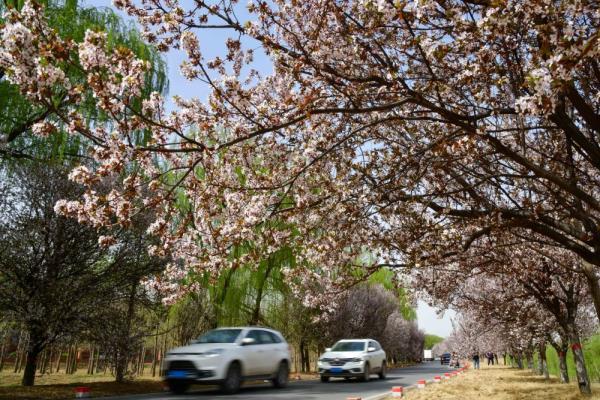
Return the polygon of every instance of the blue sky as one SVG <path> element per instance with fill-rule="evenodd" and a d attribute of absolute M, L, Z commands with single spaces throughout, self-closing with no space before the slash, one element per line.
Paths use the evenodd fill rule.
<path fill-rule="evenodd" d="M 196 97 L 201 99 L 205 99 L 208 93 L 208 89 L 201 84 L 189 81 L 182 76 L 179 71 L 179 65 L 184 58 L 184 54 L 180 51 L 173 50 L 166 54 L 170 90 L 169 96 L 178 95 L 184 98 Z M 425 302 L 419 301 L 417 311 L 418 322 L 420 327 L 427 333 L 434 334 L 445 337 L 449 335 L 452 329 L 451 323 L 451 319 L 456 314 L 452 311 L 445 312 L 443 316 L 439 317 L 434 309 L 428 306 Z M 227 35 L 226 30 L 205 30 L 200 33 L 199 40 L 201 44 L 203 53 L 206 59 L 210 59 L 217 55 L 222 54 L 223 42 Z M 255 56 L 255 68 L 261 72 L 261 74 L 266 75 L 271 71 L 271 66 L 267 58 L 262 53 L 257 52 Z M 86 0 L 83 4 L 96 7 L 108 7 L 112 8 L 112 0 Z M 118 14 L 129 20 L 126 15 L 117 10 Z"/>

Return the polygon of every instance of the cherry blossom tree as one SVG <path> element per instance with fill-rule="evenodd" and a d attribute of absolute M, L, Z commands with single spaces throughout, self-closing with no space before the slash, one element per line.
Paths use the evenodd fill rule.
<path fill-rule="evenodd" d="M 212 271 L 241 260 L 227 256 L 231 248 L 248 241 L 275 248 L 292 240 L 309 264 L 343 266 L 354 263 L 363 245 L 382 249 L 404 262 L 412 252 L 431 259 L 442 255 L 427 245 L 427 233 L 444 226 L 456 252 L 468 247 L 474 238 L 497 231 L 529 232 L 578 255 L 600 315 L 598 209 L 598 65 L 598 14 L 593 2 L 582 0 L 548 4 L 541 0 L 525 5 L 520 2 L 352 1 L 334 2 L 250 2 L 246 22 L 237 17 L 236 2 L 194 1 L 188 9 L 179 1 L 119 0 L 114 3 L 138 19 L 148 40 L 163 50 L 178 48 L 188 54 L 180 69 L 187 78 L 212 89 L 208 100 L 175 98 L 176 111 L 168 112 L 158 92 L 145 98 L 139 90 L 149 66 L 122 48 L 111 48 L 104 33 L 90 31 L 81 45 L 56 36 L 30 2 L 19 13 L 10 12 L 2 37 L 0 62 L 10 78 L 33 102 L 47 103 L 60 87 L 71 109 L 57 115 L 71 130 L 93 141 L 97 167 L 74 170 L 71 178 L 90 187 L 85 200 L 61 202 L 56 209 L 94 225 L 127 224 L 132 214 L 143 207 L 155 207 L 158 217 L 151 230 L 164 240 L 153 252 L 177 251 L 189 269 L 205 268 Z M 110 116 L 112 127 L 86 125 L 77 110 L 83 94 L 91 93 L 98 108 Z M 231 31 L 222 55 L 206 60 L 202 52 L 203 34 L 217 28 Z M 94 184 L 103 176 L 123 173 L 127 161 L 137 165 L 108 197 L 94 196 Z M 256 44 L 273 63 L 273 74 L 265 77 L 251 68 Z M 62 68 L 67 65 L 76 65 L 88 75 L 85 84 L 70 82 Z M 292 239 L 288 229 L 266 229 L 274 217 L 301 232 Z M 45 136 L 54 130 L 50 120 L 35 124 L 34 132 Z M 184 196 L 188 209 L 183 213 L 173 205 Z M 142 194 L 144 186 L 152 188 L 152 196 Z M 142 101 L 141 110 L 131 106 Z"/>
<path fill-rule="evenodd" d="M 581 260 L 575 255 L 566 251 L 517 238 L 503 236 L 485 238 L 473 244 L 469 250 L 469 254 L 453 259 L 446 269 L 432 268 L 430 273 L 422 273 L 418 278 L 424 282 L 421 286 L 429 288 L 432 295 L 443 304 L 451 304 L 458 309 L 467 311 L 479 320 L 499 321 L 506 327 L 516 329 L 518 340 L 523 341 L 528 345 L 520 344 L 514 348 L 524 352 L 529 366 L 533 365 L 532 351 L 538 346 L 542 368 L 545 363 L 545 341 L 557 347 L 562 368 L 561 374 L 567 380 L 565 359 L 566 347 L 569 343 L 573 351 L 578 380 L 582 392 L 590 393 L 590 383 L 580 342 L 582 330 L 590 331 L 587 325 L 599 326 L 596 317 L 591 318 L 586 307 L 590 299 L 584 275 L 567 270 Z M 436 282 L 446 282 L 451 280 L 455 285 L 441 285 Z M 547 376 L 546 368 L 541 371 Z"/>

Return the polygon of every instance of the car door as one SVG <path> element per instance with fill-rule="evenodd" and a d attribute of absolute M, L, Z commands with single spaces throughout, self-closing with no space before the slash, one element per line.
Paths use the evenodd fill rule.
<path fill-rule="evenodd" d="M 380 344 L 376 341 L 374 341 L 375 347 L 377 349 L 375 353 L 377 354 L 378 360 L 378 366 L 381 366 L 386 359 L 386 355 Z"/>
<path fill-rule="evenodd" d="M 369 354 L 370 363 L 372 371 L 378 371 L 381 367 L 383 360 L 381 347 L 377 342 L 373 341 L 369 341 L 368 344 L 368 348 L 374 348 L 375 350 L 371 352 L 367 353 Z"/>
<path fill-rule="evenodd" d="M 250 344 L 244 344 L 241 348 L 243 363 L 243 374 L 246 376 L 253 376 L 263 374 L 261 372 L 264 368 L 264 361 L 262 356 L 264 351 L 261 347 L 261 337 L 260 332 L 256 329 L 251 329 L 246 334 L 245 338 L 249 338 L 254 340 L 254 342 Z"/>
<path fill-rule="evenodd" d="M 260 343 L 261 365 L 261 370 L 260 374 L 272 374 L 276 371 L 278 362 L 277 358 L 278 356 L 278 345 L 274 339 L 274 335 L 270 332 L 266 330 L 259 330 Z"/>

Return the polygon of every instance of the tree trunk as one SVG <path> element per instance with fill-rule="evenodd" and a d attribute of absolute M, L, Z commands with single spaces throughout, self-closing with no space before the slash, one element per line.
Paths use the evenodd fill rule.
<path fill-rule="evenodd" d="M 62 355 L 63 349 L 62 347 L 59 347 L 56 362 L 56 368 L 55 372 L 58 373 L 59 373 L 60 369 Z"/>
<path fill-rule="evenodd" d="M 71 362 L 73 349 L 72 345 L 69 345 L 66 359 L 65 370 L 65 374 L 70 374 Z"/>
<path fill-rule="evenodd" d="M 4 334 L 2 338 L 2 341 L 0 351 L 0 372 L 3 370 L 4 364 L 5 353 L 7 337 L 9 335 L 5 334 Z"/>
<path fill-rule="evenodd" d="M 531 350 L 527 350 L 526 354 L 527 368 L 533 371 L 534 370 L 533 355 L 532 351 Z"/>
<path fill-rule="evenodd" d="M 88 357 L 87 374 L 90 375 L 91 373 L 91 368 L 93 361 L 93 357 L 94 349 L 92 345 L 90 345 L 88 352 Z"/>
<path fill-rule="evenodd" d="M 44 347 L 43 343 L 46 342 L 38 329 L 32 328 L 29 332 L 29 340 L 26 349 L 25 368 L 22 380 L 22 386 L 33 386 L 35 381 L 36 369 L 39 355 L 43 351 Z"/>
<path fill-rule="evenodd" d="M 567 363 L 566 356 L 566 351 L 560 350 L 558 352 L 559 363 L 560 377 L 562 383 L 569 383 L 570 381 L 568 373 Z"/>
<path fill-rule="evenodd" d="M 70 374 L 75 374 L 78 368 L 79 355 L 78 352 L 78 345 L 76 342 L 73 348 L 73 352 L 71 364 Z"/>
<path fill-rule="evenodd" d="M 270 258 L 267 261 L 267 267 L 263 276 L 260 282 L 257 290 L 257 294 L 255 299 L 255 303 L 249 325 L 258 325 L 260 318 L 260 312 L 262 301 L 264 287 L 270 274 L 274 264 Z"/>
<path fill-rule="evenodd" d="M 22 351 L 21 351 L 23 344 L 24 335 L 23 331 L 20 331 L 19 337 L 18 339 L 17 346 L 15 354 L 15 361 L 14 368 L 13 372 L 16 373 L 19 371 L 20 367 L 20 363 Z"/>
<path fill-rule="evenodd" d="M 595 266 L 583 260 L 582 263 L 583 266 L 582 271 L 586 278 L 591 296 L 593 301 L 597 317 L 600 321 L 600 278 L 595 270 Z"/>
<path fill-rule="evenodd" d="M 126 325 L 124 335 L 124 337 L 120 339 L 120 343 L 117 350 L 115 369 L 115 381 L 119 383 L 124 382 L 129 359 L 130 347 L 130 340 L 131 324 L 135 311 L 135 299 L 138 282 L 136 281 L 131 286 L 129 295 L 127 312 L 126 317 Z"/>
<path fill-rule="evenodd" d="M 151 373 L 152 377 L 155 377 L 156 373 L 156 367 L 158 359 L 158 340 L 159 324 L 157 324 L 155 335 L 154 347 L 153 352 L 153 356 L 151 368 Z"/>
<path fill-rule="evenodd" d="M 166 354 L 167 340 L 168 334 L 165 332 L 162 345 L 161 348 L 159 364 L 159 376 L 164 376 L 163 363 L 164 355 Z M 166 327 L 168 330 L 169 324 L 168 315 L 166 321 L 167 325 Z"/>
<path fill-rule="evenodd" d="M 591 393 L 591 387 L 589 378 L 586 366 L 582 347 L 580 343 L 578 334 L 574 332 L 574 327 L 569 334 L 569 337 L 575 365 L 578 384 L 581 393 L 588 395 L 592 394 Z"/>
<path fill-rule="evenodd" d="M 300 357 L 301 371 L 304 372 L 309 372 L 310 368 L 308 349 L 304 340 L 301 340 L 300 345 Z"/>
<path fill-rule="evenodd" d="M 540 356 L 539 358 L 539 362 L 541 369 L 541 375 L 543 375 L 546 381 L 550 378 L 549 374 L 546 356 L 546 344 L 547 343 L 543 342 L 539 344 L 539 352 Z"/>
<path fill-rule="evenodd" d="M 524 369 L 523 361 L 522 357 L 522 353 L 519 352 L 517 355 L 517 360 L 516 358 L 517 363 L 517 367 L 520 369 Z"/>

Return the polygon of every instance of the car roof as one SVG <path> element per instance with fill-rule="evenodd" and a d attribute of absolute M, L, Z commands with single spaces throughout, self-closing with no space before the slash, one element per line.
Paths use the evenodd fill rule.
<path fill-rule="evenodd" d="M 276 330 L 271 328 L 260 326 L 239 326 L 235 327 L 234 326 L 230 327 L 220 327 L 213 329 L 215 330 L 234 329 L 246 330 L 253 329 L 258 329 L 270 331 L 277 333 L 280 333 Z"/>
<path fill-rule="evenodd" d="M 374 339 L 342 339 L 337 342 L 360 342 L 375 341 Z"/>

